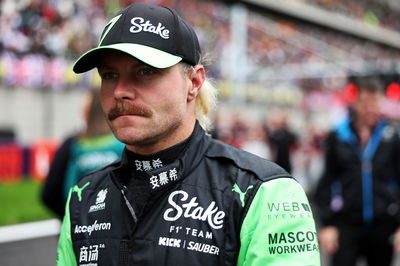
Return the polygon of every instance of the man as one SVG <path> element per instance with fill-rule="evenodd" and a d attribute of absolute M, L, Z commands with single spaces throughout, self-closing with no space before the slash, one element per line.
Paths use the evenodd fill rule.
<path fill-rule="evenodd" d="M 377 79 L 365 78 L 359 82 L 357 96 L 350 109 L 351 113 L 350 117 L 334 129 L 328 136 L 326 141 L 325 170 L 316 190 L 316 201 L 322 224 L 322 228 L 319 233 L 321 249 L 327 254 L 332 255 L 332 265 L 344 266 L 349 265 L 355 265 L 359 257 L 365 257 L 369 265 L 390 265 L 393 251 L 392 246 L 393 234 L 399 225 L 399 187 L 400 165 L 400 146 L 399 129 L 380 116 L 380 102 L 382 98 L 382 86 Z M 400 247 L 399 237 L 397 234 L 394 238 L 396 248 Z"/>
<path fill-rule="evenodd" d="M 58 265 L 269 265 L 319 265 L 318 245 L 314 222 L 308 201 L 300 185 L 281 168 L 260 158 L 212 139 L 205 134 L 206 116 L 214 100 L 214 89 L 207 82 L 198 41 L 193 29 L 172 10 L 140 3 L 131 5 L 117 14 L 105 27 L 98 46 L 79 58 L 74 67 L 75 72 L 80 73 L 96 67 L 102 79 L 101 90 L 103 108 L 111 128 L 117 139 L 127 145 L 121 160 L 87 176 L 71 189 L 59 243 Z"/>

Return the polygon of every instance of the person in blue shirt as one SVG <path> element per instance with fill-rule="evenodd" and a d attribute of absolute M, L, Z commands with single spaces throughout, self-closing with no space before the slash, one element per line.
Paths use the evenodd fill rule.
<path fill-rule="evenodd" d="M 319 236 L 321 250 L 326 254 L 332 256 L 332 265 L 337 266 L 356 265 L 357 259 L 364 256 L 369 266 L 375 266 L 391 265 L 393 250 L 399 249 L 399 233 L 396 233 L 400 225 L 399 201 L 400 167 L 400 131 L 398 125 L 386 119 L 381 115 L 380 106 L 383 95 L 382 85 L 380 81 L 374 78 L 364 78 L 357 83 L 358 91 L 357 96 L 350 106 L 349 116 L 329 133 L 325 145 L 325 170 L 316 189 L 315 200 L 321 224 Z"/>

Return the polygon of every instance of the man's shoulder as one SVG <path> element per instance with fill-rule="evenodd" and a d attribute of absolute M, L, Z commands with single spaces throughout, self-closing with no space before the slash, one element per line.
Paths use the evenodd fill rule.
<path fill-rule="evenodd" d="M 276 177 L 291 176 L 284 169 L 275 163 L 243 150 L 232 146 L 217 140 L 212 140 L 210 147 L 206 153 L 206 157 L 228 161 L 237 167 L 243 170 L 251 172 L 258 178 L 263 181 L 265 181 Z"/>
<path fill-rule="evenodd" d="M 106 180 L 104 180 L 113 170 L 117 169 L 121 162 L 120 159 L 112 163 L 100 168 L 93 171 L 84 176 L 77 184 L 79 187 L 79 185 L 83 185 L 89 182 L 94 185 L 95 184 L 99 184 Z"/>

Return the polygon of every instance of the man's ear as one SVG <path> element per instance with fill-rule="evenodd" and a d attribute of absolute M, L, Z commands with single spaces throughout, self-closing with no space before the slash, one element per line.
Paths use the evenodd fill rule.
<path fill-rule="evenodd" d="M 190 87 L 188 92 L 187 101 L 189 102 L 195 99 L 199 92 L 206 78 L 204 66 L 200 65 L 195 65 L 197 66 L 194 66 L 192 71 L 190 71 L 189 75 L 190 83 Z"/>

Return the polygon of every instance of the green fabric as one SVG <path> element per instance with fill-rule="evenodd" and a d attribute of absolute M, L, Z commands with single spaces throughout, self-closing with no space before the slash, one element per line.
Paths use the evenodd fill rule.
<path fill-rule="evenodd" d="M 71 153 L 66 172 L 63 187 L 63 194 L 65 199 L 67 198 L 69 190 L 72 187 L 84 176 L 95 170 L 104 166 L 120 158 L 125 146 L 122 142 L 119 142 L 111 133 L 95 137 L 81 139 L 71 145 Z"/>
<path fill-rule="evenodd" d="M 94 150 L 103 149 L 109 149 L 110 146 L 117 150 L 118 151 L 125 146 L 121 143 L 114 137 L 114 135 L 110 133 L 111 134 L 106 134 L 94 137 L 87 138 L 83 138 L 77 141 L 82 150 L 83 149 L 96 149 Z"/>
<path fill-rule="evenodd" d="M 59 238 L 57 254 L 57 261 L 56 266 L 76 266 L 77 264 L 72 244 L 71 235 L 71 228 L 70 215 L 69 206 L 72 190 L 69 193 L 66 205 L 66 210 L 61 229 L 60 238 Z"/>
<path fill-rule="evenodd" d="M 241 246 L 237 265 L 267 265 L 292 266 L 290 265 L 303 266 L 309 266 L 320 265 L 320 259 L 317 235 L 314 220 L 308 200 L 302 188 L 294 179 L 286 178 L 280 178 L 266 182 L 259 188 L 251 204 L 248 212 L 243 222 L 240 234 Z"/>

